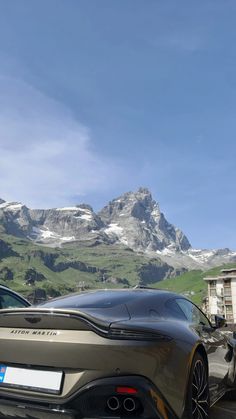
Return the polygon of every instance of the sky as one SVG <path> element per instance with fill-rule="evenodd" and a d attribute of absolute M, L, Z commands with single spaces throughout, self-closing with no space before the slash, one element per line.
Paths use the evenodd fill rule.
<path fill-rule="evenodd" d="M 219 248 L 228 247 L 236 250 L 236 195 L 235 191 L 236 177 L 236 0 L 25 0 L 0 0 L 0 197 L 6 200 L 19 201 L 33 208 L 48 208 L 86 202 L 98 211 L 109 201 L 127 191 L 137 190 L 141 186 L 149 188 L 168 220 L 183 230 L 194 248 Z"/>

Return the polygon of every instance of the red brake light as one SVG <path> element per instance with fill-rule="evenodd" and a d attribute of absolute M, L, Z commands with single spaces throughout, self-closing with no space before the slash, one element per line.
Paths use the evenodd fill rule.
<path fill-rule="evenodd" d="M 116 387 L 116 392 L 120 394 L 135 394 L 139 391 L 137 389 L 130 387 L 122 386 L 118 386 L 120 387 Z"/>

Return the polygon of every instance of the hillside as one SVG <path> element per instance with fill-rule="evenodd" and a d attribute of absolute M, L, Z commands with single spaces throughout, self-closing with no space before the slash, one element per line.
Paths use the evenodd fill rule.
<path fill-rule="evenodd" d="M 35 288 L 42 288 L 46 290 L 49 296 L 54 296 L 75 291 L 82 287 L 89 288 L 112 287 L 126 287 L 133 286 L 139 283 L 145 284 L 156 283 L 160 280 L 181 273 L 181 271 L 175 270 L 157 257 L 153 258 L 136 253 L 124 246 L 103 244 L 87 246 L 81 242 L 80 246 L 71 244 L 60 248 L 52 248 L 33 244 L 32 242 L 2 233 L 0 241 L 0 282 L 26 295 L 30 293 Z"/>
<path fill-rule="evenodd" d="M 225 264 L 207 271 L 195 270 L 183 273 L 170 267 L 158 258 L 151 258 L 142 254 L 137 254 L 127 247 L 115 245 L 95 245 L 87 246 L 81 242 L 81 246 L 71 244 L 61 248 L 53 248 L 36 245 L 31 242 L 8 235 L 2 233 L 0 241 L 0 282 L 27 296 L 36 288 L 41 288 L 46 290 L 48 296 L 52 297 L 76 291 L 82 288 L 88 289 L 95 288 L 130 287 L 140 284 L 174 291 L 186 295 L 196 303 L 201 304 L 202 299 L 206 294 L 207 288 L 203 278 L 207 276 L 219 274 L 221 269 L 226 268 L 236 267 L 236 264 Z"/>
<path fill-rule="evenodd" d="M 207 276 L 212 276 L 220 274 L 221 269 L 234 268 L 236 267 L 236 264 L 224 264 L 224 265 L 207 270 L 209 271 L 194 270 L 187 272 L 175 278 L 170 278 L 156 284 L 157 289 L 158 288 L 170 290 L 185 295 L 198 305 L 201 305 L 202 299 L 206 296 L 207 290 L 207 284 L 203 279 Z"/>
<path fill-rule="evenodd" d="M 227 249 L 194 249 L 182 231 L 167 221 L 158 204 L 153 198 L 151 192 L 145 188 L 140 188 L 135 192 L 127 192 L 111 201 L 99 212 L 95 213 L 90 205 L 82 204 L 66 207 L 46 209 L 32 209 L 18 202 L 7 202 L 0 198 L 0 282 L 18 291 L 27 296 L 36 288 L 44 289 L 49 297 L 52 297 L 81 289 L 112 287 L 131 287 L 138 284 L 170 289 L 187 295 L 199 304 L 206 293 L 206 285 L 203 280 L 204 276 L 219 272 L 218 266 L 236 263 L 236 252 Z"/>

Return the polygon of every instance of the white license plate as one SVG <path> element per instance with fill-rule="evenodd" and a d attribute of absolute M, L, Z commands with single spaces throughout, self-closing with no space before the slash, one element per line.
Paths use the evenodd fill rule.
<path fill-rule="evenodd" d="M 35 391 L 59 394 L 61 390 L 62 380 L 63 374 L 62 372 L 41 370 L 13 367 L 0 364 L 0 386 L 10 387 L 14 387 L 27 389 Z"/>

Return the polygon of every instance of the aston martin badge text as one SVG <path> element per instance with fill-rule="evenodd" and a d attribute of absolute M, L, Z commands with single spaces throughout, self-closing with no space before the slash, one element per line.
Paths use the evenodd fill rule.
<path fill-rule="evenodd" d="M 33 335 L 50 336 L 55 336 L 59 333 L 57 331 L 37 330 L 30 330 L 18 329 L 14 329 L 9 333 L 16 335 Z"/>

